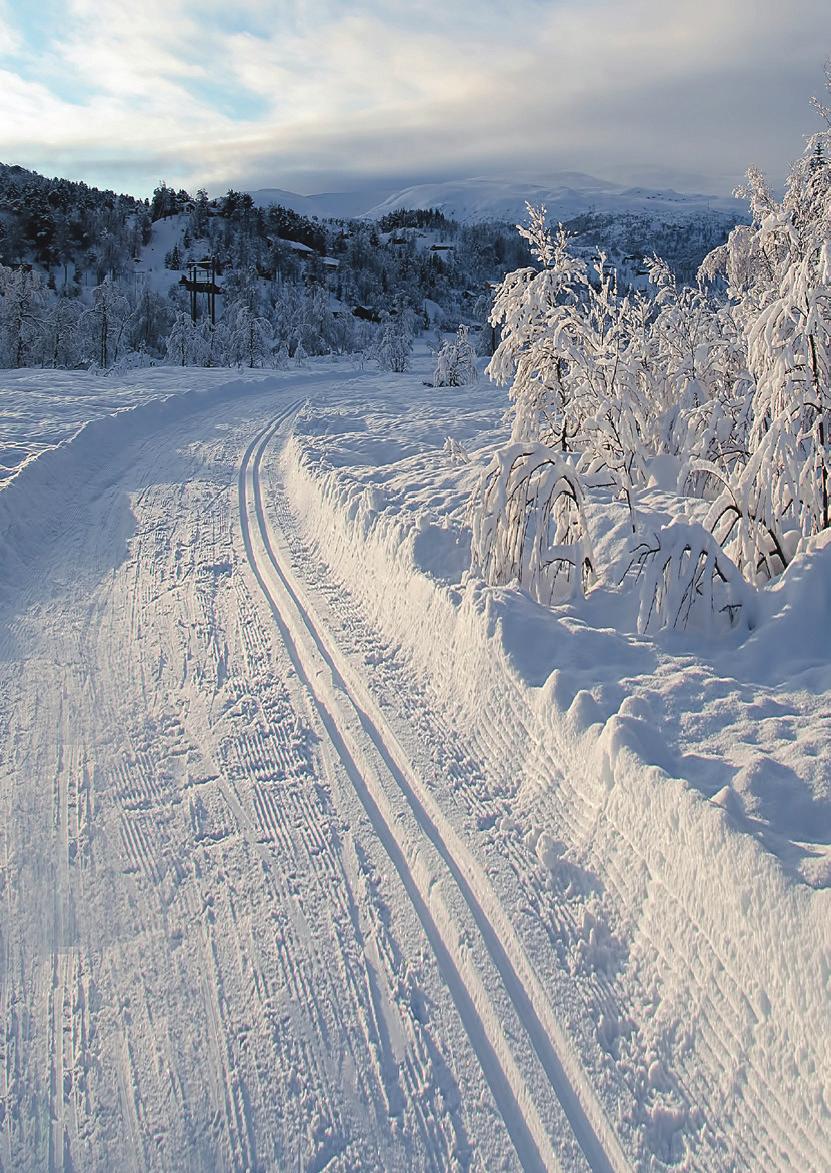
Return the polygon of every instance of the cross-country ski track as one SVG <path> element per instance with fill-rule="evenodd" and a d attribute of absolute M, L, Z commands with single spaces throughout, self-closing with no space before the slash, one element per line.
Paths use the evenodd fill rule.
<path fill-rule="evenodd" d="M 530 1043 L 592 1169 L 607 1170 L 628 1168 L 626 1158 L 586 1078 L 582 1075 L 521 946 L 482 871 L 419 780 L 378 706 L 314 615 L 266 516 L 261 479 L 261 461 L 290 410 L 265 427 L 252 441 L 242 461 L 239 482 L 240 517 L 246 553 L 296 667 L 314 697 L 324 725 L 419 916 L 524 1167 L 556 1168 L 556 1158 L 526 1081 L 513 1056 L 501 1022 L 501 1011 L 492 1003 L 471 959 L 470 943 L 442 894 L 442 886 L 452 883 L 464 905 Z M 383 784 L 387 777 L 411 810 L 409 819 Z"/>
<path fill-rule="evenodd" d="M 556 705 L 519 687 L 481 627 L 477 591 L 411 572 L 399 540 L 400 500 L 359 486 L 359 452 L 419 482 L 444 441 L 442 407 L 387 378 L 323 364 L 282 372 L 167 376 L 30 463 L 0 499 L 0 1170 L 440 1171 L 697 1169 L 825 1167 L 819 1091 L 810 1115 L 788 1074 L 790 1007 L 803 997 L 806 1024 L 823 1020 L 818 978 L 797 965 L 774 967 L 754 921 L 748 921 L 746 966 L 687 873 L 730 876 L 722 897 L 761 919 L 785 909 L 792 939 L 814 933 L 802 894 L 754 909 L 741 885 L 759 883 L 756 854 L 735 867 L 719 839 L 701 841 L 692 815 L 677 832 L 678 793 L 633 770 L 631 782 L 567 726 L 545 724 Z M 802 1067 L 820 1072 L 821 1030 L 798 1039 Z M 451 532 L 428 516 L 413 527 L 450 550 Z M 573 711 L 591 729 L 591 701 L 576 682 Z M 332 464 L 303 464 L 320 435 Z M 765 998 L 781 971 L 791 1000 Z"/>

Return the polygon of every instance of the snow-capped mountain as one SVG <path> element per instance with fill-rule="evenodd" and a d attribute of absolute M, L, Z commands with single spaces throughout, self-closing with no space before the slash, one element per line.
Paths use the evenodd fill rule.
<path fill-rule="evenodd" d="M 543 177 L 520 175 L 509 177 L 479 177 L 415 185 L 393 192 L 364 191 L 351 193 L 302 196 L 277 189 L 265 189 L 252 193 L 258 206 L 280 203 L 306 215 L 379 218 L 387 213 L 404 208 L 436 208 L 463 222 L 477 222 L 493 220 L 515 222 L 525 216 L 525 202 L 545 205 L 552 221 L 565 221 L 586 213 L 648 216 L 666 222 L 684 222 L 708 212 L 735 222 L 746 218 L 745 204 L 733 198 L 642 187 L 628 187 L 577 172 L 562 172 Z"/>
<path fill-rule="evenodd" d="M 279 204 L 305 216 L 316 216 L 320 218 L 359 218 L 365 216 L 369 211 L 397 194 L 393 189 L 387 187 L 369 189 L 345 193 L 323 193 L 307 196 L 277 188 L 260 189 L 251 193 L 256 206 L 263 207 Z"/>

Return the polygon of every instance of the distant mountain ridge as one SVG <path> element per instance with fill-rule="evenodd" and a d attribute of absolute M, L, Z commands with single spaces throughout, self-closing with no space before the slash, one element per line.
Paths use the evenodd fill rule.
<path fill-rule="evenodd" d="M 275 204 L 279 204 L 305 216 L 316 216 L 320 218 L 363 218 L 369 215 L 373 208 L 396 194 L 394 190 L 389 188 L 376 188 L 347 193 L 324 193 L 306 196 L 279 188 L 267 188 L 250 192 L 257 207 L 265 207 Z"/>
<path fill-rule="evenodd" d="M 665 223 L 684 223 L 708 213 L 717 219 L 734 223 L 748 219 L 746 204 L 733 198 L 617 184 L 578 172 L 562 172 L 543 177 L 520 175 L 509 177 L 479 177 L 413 185 L 397 191 L 374 189 L 341 194 L 335 193 L 305 196 L 279 189 L 263 189 L 251 193 L 257 206 L 279 203 L 307 216 L 379 219 L 387 213 L 404 208 L 435 208 L 462 222 L 505 221 L 514 223 L 524 218 L 526 202 L 545 205 L 552 221 L 567 221 L 584 214 L 646 216 Z"/>

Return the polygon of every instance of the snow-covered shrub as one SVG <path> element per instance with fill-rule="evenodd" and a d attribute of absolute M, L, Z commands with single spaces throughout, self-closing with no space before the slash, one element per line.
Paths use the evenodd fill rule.
<path fill-rule="evenodd" d="M 137 370 L 145 369 L 154 365 L 156 361 L 145 349 L 138 350 L 127 350 L 120 356 L 110 369 L 112 373 L 123 374 Z"/>
<path fill-rule="evenodd" d="M 583 504 L 583 491 L 577 471 L 558 451 L 542 444 L 519 443 L 497 450 L 482 476 L 471 507 L 473 568 L 493 585 L 520 583 L 538 601 L 547 605 L 575 596 L 592 581 L 594 572 L 590 539 Z"/>
<path fill-rule="evenodd" d="M 751 582 L 760 584 L 770 580 L 783 571 L 793 556 L 800 534 L 798 527 L 792 522 L 788 526 L 779 496 L 783 488 L 788 489 L 788 481 L 783 476 L 771 477 L 760 484 L 757 469 L 770 454 L 774 433 L 769 433 L 771 443 L 755 452 L 739 479 L 733 480 L 723 476 L 715 466 L 700 466 L 703 472 L 709 471 L 712 484 L 721 483 L 722 490 L 712 503 L 704 524 Z"/>
<path fill-rule="evenodd" d="M 656 257 L 646 262 L 654 294 L 621 292 L 615 273 L 601 252 L 590 267 L 572 257 L 562 228 L 554 237 L 544 225 L 544 210 L 529 208 L 528 238 L 541 270 L 525 269 L 509 275 L 497 292 L 492 319 L 503 335 L 488 370 L 497 381 L 511 381 L 512 439 L 526 448 L 497 455 L 477 499 L 474 553 L 491 581 L 521 580 L 541 599 L 555 595 L 564 566 L 577 567 L 580 558 L 562 561 L 558 547 L 574 541 L 563 537 L 563 506 L 553 507 L 552 488 L 580 474 L 588 485 L 612 487 L 627 501 L 636 528 L 635 490 L 647 485 L 658 458 L 672 460 L 687 491 L 718 499 L 745 461 L 749 428 L 747 374 L 732 309 L 717 306 L 701 288 L 680 287 L 668 267 Z M 648 580 L 644 626 L 685 626 L 710 601 L 721 598 L 720 581 L 732 587 L 738 572 L 724 555 L 711 566 L 718 543 L 704 530 L 679 549 L 665 547 L 682 532 L 670 529 L 656 547 L 645 542 L 633 563 L 642 570 L 656 567 L 657 578 Z M 541 474 L 533 452 L 559 452 L 560 468 Z M 568 519 L 582 518 L 581 497 L 574 488 Z M 733 621 L 732 595 L 718 607 Z M 574 452 L 576 459 L 564 464 L 565 452 Z"/>
<path fill-rule="evenodd" d="M 524 269 L 508 275 L 497 291 L 491 322 L 502 329 L 502 337 L 487 371 L 498 382 L 511 382 L 509 395 L 513 403 L 512 439 L 540 441 L 563 452 L 580 452 L 592 477 L 604 468 L 612 482 L 627 492 L 635 476 L 643 480 L 647 453 L 645 420 L 652 404 L 649 348 L 645 339 L 650 309 L 645 299 L 633 300 L 618 291 L 616 275 L 601 252 L 590 268 L 570 253 L 568 239 L 562 227 L 555 236 L 545 227 L 544 209 L 529 208 L 529 227 L 520 231 L 528 238 L 541 270 Z"/>
<path fill-rule="evenodd" d="M 638 630 L 643 633 L 666 629 L 679 630 L 693 629 L 710 633 L 752 624 L 752 590 L 708 530 L 697 523 L 674 522 L 636 545 L 628 570 L 641 578 L 641 599 L 638 617 Z"/>
<path fill-rule="evenodd" d="M 450 459 L 452 463 L 457 465 L 470 463 L 470 457 L 463 444 L 452 437 L 448 436 L 443 447 L 443 453 Z"/>
<path fill-rule="evenodd" d="M 497 382 L 510 384 L 512 440 L 531 453 L 536 447 L 575 455 L 568 469 L 577 469 L 587 485 L 612 487 L 628 502 L 633 528 L 639 515 L 633 501 L 661 460 L 672 460 L 678 492 L 710 501 L 707 539 L 687 528 L 666 529 L 658 546 L 641 545 L 640 568 L 658 568 L 646 592 L 644 626 L 684 626 L 709 609 L 733 623 L 740 574 L 752 585 L 767 582 L 785 569 L 801 541 L 831 526 L 831 108 L 816 103 L 828 129 L 810 138 L 802 158 L 792 167 L 781 202 L 774 197 L 757 170 L 749 170 L 746 190 L 754 222 L 741 226 L 702 264 L 698 286 L 683 286 L 659 257 L 646 261 L 652 295 L 621 290 L 602 252 L 590 266 L 572 255 L 562 226 L 555 235 L 545 226 L 545 209 L 529 208 L 529 226 L 520 228 L 538 265 L 510 272 L 497 289 L 490 323 L 502 333 L 487 372 Z M 550 585 L 540 569 L 552 514 L 549 494 L 522 486 L 523 462 L 506 470 L 497 454 L 488 487 L 477 497 L 478 556 L 492 581 L 541 579 L 540 598 Z M 727 301 L 719 303 L 705 287 L 723 273 L 727 281 Z"/>
<path fill-rule="evenodd" d="M 437 353 L 436 364 L 433 376 L 433 384 L 437 387 L 455 387 L 476 383 L 478 376 L 475 351 L 470 341 L 468 327 L 460 323 L 456 336 L 452 339 L 444 341 Z"/>

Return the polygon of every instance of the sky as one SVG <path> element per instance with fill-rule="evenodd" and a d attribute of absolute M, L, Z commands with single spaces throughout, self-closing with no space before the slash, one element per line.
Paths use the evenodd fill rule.
<path fill-rule="evenodd" d="M 823 64 L 831 54 L 830 0 L 444 0 L 104 0 L 0 0 L 0 160 L 144 196 L 161 180 L 193 190 L 274 187 L 305 193 L 403 187 L 410 183 L 476 176 L 546 175 L 572 169 L 620 182 L 728 194 L 750 164 L 760 165 L 776 185 L 818 121 L 808 99 L 824 90 Z"/>

